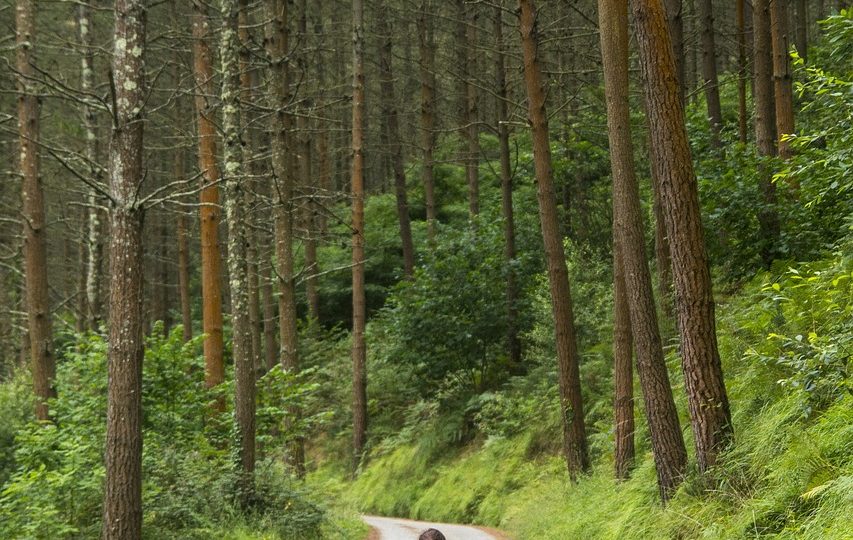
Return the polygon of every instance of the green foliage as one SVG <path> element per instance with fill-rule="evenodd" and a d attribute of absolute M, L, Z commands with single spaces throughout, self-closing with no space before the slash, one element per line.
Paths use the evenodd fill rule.
<path fill-rule="evenodd" d="M 208 405 L 219 396 L 230 395 L 229 384 L 213 392 L 204 389 L 202 359 L 197 353 L 203 336 L 183 344 L 181 328 L 176 328 L 168 337 L 148 337 L 143 372 L 143 483 L 144 533 L 147 538 L 200 538 L 225 537 L 229 529 L 248 524 L 248 529 L 272 538 L 320 538 L 330 525 L 326 507 L 317 502 L 315 495 L 288 475 L 276 461 L 262 461 L 258 465 L 255 496 L 248 510 L 241 507 L 235 497 L 236 467 L 228 442 L 233 438 L 233 411 L 228 410 L 215 420 Z M 99 536 L 104 468 L 102 463 L 106 404 L 106 344 L 100 336 L 87 334 L 68 346 L 58 366 L 56 382 L 59 397 L 50 403 L 55 423 L 10 423 L 15 429 L 13 461 L 4 457 L 4 474 L 9 476 L 0 491 L 0 538 L 90 538 Z M 270 438 L 269 427 L 292 402 L 308 403 L 315 387 L 294 376 L 285 376 L 275 369 L 261 382 L 261 438 L 270 445 L 283 443 Z M 20 414 L 21 400 L 13 396 L 30 392 L 15 379 L 0 386 L 0 415 Z M 296 428 L 311 429 L 323 415 L 307 415 Z M 270 397 L 268 393 L 286 388 L 282 396 Z M 163 335 L 159 325 L 151 335 Z"/>

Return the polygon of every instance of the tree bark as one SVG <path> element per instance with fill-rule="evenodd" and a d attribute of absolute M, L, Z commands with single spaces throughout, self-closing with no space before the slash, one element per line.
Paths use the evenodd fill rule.
<path fill-rule="evenodd" d="M 233 329 L 232 343 L 235 375 L 235 414 L 240 478 L 238 488 L 244 501 L 248 501 L 253 489 L 253 474 L 255 463 L 255 367 L 252 348 L 252 330 L 249 312 L 249 290 L 247 260 L 247 231 L 243 171 L 242 162 L 251 157 L 247 148 L 244 154 L 241 142 L 241 91 L 238 30 L 238 0 L 220 0 L 222 21 L 220 49 L 220 57 L 222 78 L 223 128 L 223 163 L 225 174 L 225 209 L 228 228 L 228 249 L 227 253 Z"/>
<path fill-rule="evenodd" d="M 206 3 L 202 0 L 193 0 L 193 17 L 192 21 L 193 41 L 194 71 L 197 93 L 195 97 L 198 131 L 198 157 L 202 183 L 200 217 L 203 321 L 205 370 L 205 384 L 210 388 L 224 382 L 221 273 L 221 257 L 218 230 L 220 218 L 219 189 L 220 174 L 216 158 L 216 127 L 212 117 L 214 104 L 210 101 L 214 94 L 212 62 L 208 41 L 209 25 Z"/>
<path fill-rule="evenodd" d="M 143 57 L 145 46 L 145 9 L 143 0 L 115 0 L 115 33 L 112 68 L 116 106 L 113 112 L 114 123 L 110 151 L 110 192 L 111 196 L 109 337 L 108 342 L 108 395 L 105 452 L 105 477 L 102 536 L 105 540 L 137 540 L 142 538 L 142 408 L 141 404 L 143 348 L 142 284 L 143 280 L 143 210 L 136 197 L 144 178 L 142 162 L 145 96 L 146 98 Z"/>
<path fill-rule="evenodd" d="M 716 336 L 712 287 L 700 215 L 697 183 L 685 127 L 683 111 L 675 84 L 674 63 L 663 7 L 660 0 L 631 0 L 636 24 L 641 66 L 645 81 L 650 138 L 661 179 L 662 202 L 671 249 L 684 377 L 699 469 L 703 473 L 713 466 L 719 453 L 727 447 L 733 438 L 730 410 L 721 365 Z"/>
<path fill-rule="evenodd" d="M 617 239 L 614 238 L 614 326 L 613 335 L 615 443 L 615 475 L 618 481 L 628 479 L 633 468 L 635 456 L 634 431 L 634 400 L 633 396 L 632 343 L 631 325 L 626 286 L 624 278 L 624 268 Z"/>
<path fill-rule="evenodd" d="M 382 76 L 380 81 L 382 108 L 388 134 L 394 179 L 397 214 L 403 255 L 404 276 L 409 280 L 413 279 L 415 259 L 415 254 L 409 213 L 405 170 L 401 136 L 399 126 L 398 111 L 395 94 L 393 72 L 393 63 L 392 34 L 384 16 L 380 15 L 377 19 L 377 30 L 382 40 L 379 52 L 380 71 Z M 381 5 L 383 13 L 387 6 L 383 1 Z"/>
<path fill-rule="evenodd" d="M 271 101 L 276 114 L 270 116 L 272 139 L 272 166 L 277 197 L 275 213 L 275 245 L 279 291 L 279 309 L 280 361 L 284 370 L 298 370 L 299 366 L 293 247 L 293 230 L 295 170 L 290 149 L 289 134 L 293 124 L 292 115 L 287 109 L 290 99 L 288 55 L 289 51 L 288 5 L 286 0 L 267 0 L 267 26 L 266 47 L 272 64 L 270 71 Z M 304 474 L 304 448 L 297 437 L 289 444 L 287 460 L 299 476 Z M 298 416 L 298 411 L 292 409 L 291 417 Z"/>
<path fill-rule="evenodd" d="M 746 0 L 736 0 L 737 37 L 738 53 L 738 98 L 739 140 L 742 144 L 746 144 L 748 139 L 747 116 L 747 99 L 746 90 L 747 72 L 746 37 L 745 8 Z"/>
<path fill-rule="evenodd" d="M 762 240 L 761 255 L 765 267 L 769 268 L 775 258 L 780 231 L 779 220 L 775 209 L 776 197 L 776 187 L 772 179 L 772 166 L 766 159 L 776 155 L 776 130 L 773 82 L 773 68 L 771 35 L 770 0 L 753 0 L 754 72 L 755 135 L 758 152 L 764 158 L 759 164 L 759 179 L 763 206 L 759 212 L 759 223 Z"/>
<path fill-rule="evenodd" d="M 353 0 L 353 65 L 352 146 L 353 153 L 351 186 L 352 204 L 352 283 L 353 319 L 352 342 L 353 386 L 353 444 L 355 469 L 357 470 L 364 458 L 367 430 L 367 395 L 366 350 L 364 332 L 366 323 L 364 249 L 364 163 L 363 146 L 364 102 L 365 98 L 364 81 L 364 43 L 363 4 L 362 0 Z"/>
<path fill-rule="evenodd" d="M 666 5 L 668 25 L 672 38 L 672 42 L 680 95 L 683 104 L 685 102 L 686 94 L 686 72 L 684 42 L 684 32 L 683 9 L 682 0 L 666 0 Z"/>
<path fill-rule="evenodd" d="M 20 151 L 19 165 L 22 176 L 22 214 L 24 243 L 23 248 L 25 275 L 26 304 L 30 342 L 30 355 L 35 401 L 36 418 L 43 421 L 50 420 L 47 400 L 56 396 L 54 385 L 55 370 L 47 268 L 46 220 L 43 188 L 40 176 L 39 143 L 40 128 L 39 121 L 40 106 L 34 82 L 33 52 L 35 36 L 35 2 L 31 0 L 18 0 L 16 4 L 16 60 L 18 100 L 17 107 Z"/>
<path fill-rule="evenodd" d="M 715 41 L 713 9 L 712 0 L 699 0 L 697 14 L 700 22 L 702 59 L 701 67 L 707 106 L 707 112 L 711 130 L 711 137 L 712 147 L 720 148 L 720 133 L 722 126 L 722 116 L 717 69 L 717 58 Z"/>
<path fill-rule="evenodd" d="M 773 56 L 773 74 L 775 101 L 775 112 L 778 149 L 779 156 L 785 160 L 792 156 L 789 142 L 782 139 L 787 135 L 794 134 L 794 121 L 792 75 L 791 61 L 789 52 L 790 48 L 790 32 L 788 18 L 788 0 L 771 0 L 770 7 L 771 33 Z"/>
<path fill-rule="evenodd" d="M 459 132 L 465 148 L 462 153 L 462 162 L 465 169 L 468 186 L 469 217 L 473 218 L 479 214 L 479 187 L 478 168 L 480 151 L 478 133 L 477 89 L 473 79 L 472 67 L 476 58 L 474 48 L 476 37 L 477 11 L 475 6 L 466 6 L 465 0 L 456 0 L 456 40 L 457 63 L 455 69 L 459 71 L 459 111 L 460 127 Z"/>
<path fill-rule="evenodd" d="M 528 97 L 529 120 L 533 139 L 534 163 L 540 219 L 548 271 L 556 338 L 561 412 L 563 427 L 563 447 L 570 478 L 574 482 L 589 466 L 579 371 L 579 362 L 569 281 L 562 239 L 559 230 L 550 151 L 548 121 L 545 103 L 545 91 L 539 56 L 535 9 L 532 0 L 519 0 L 521 37 L 523 53 L 525 85 Z"/>
<path fill-rule="evenodd" d="M 495 9 L 494 27 L 496 50 L 495 58 L 496 88 L 496 98 L 497 128 L 499 148 L 501 191 L 501 205 L 504 233 L 504 258 L 507 265 L 506 286 L 507 312 L 507 346 L 511 373 L 521 374 L 526 371 L 522 364 L 521 345 L 518 333 L 518 299 L 519 295 L 516 272 L 513 264 L 516 256 L 513 198 L 513 179 L 511 171 L 508 118 L 508 91 L 506 77 L 506 56 L 503 35 L 503 1 Z"/>
<path fill-rule="evenodd" d="M 431 0 L 423 0 L 420 6 L 418 25 L 419 51 L 420 58 L 419 62 L 421 85 L 421 105 L 420 120 L 422 135 L 421 143 L 423 152 L 422 167 L 426 212 L 428 239 L 432 243 L 435 238 L 437 214 L 435 195 L 434 166 L 434 153 L 436 141 L 435 126 L 435 97 L 436 87 L 435 64 L 435 47 L 432 15 L 429 11 L 432 5 Z"/>
<path fill-rule="evenodd" d="M 629 89 L 628 0 L 599 0 L 599 23 L 604 74 L 612 176 L 613 180 L 615 322 L 614 337 L 614 363 L 617 398 L 617 478 L 627 477 L 629 448 L 633 458 L 633 440 L 620 447 L 620 440 L 628 436 L 620 427 L 620 422 L 629 422 L 633 431 L 633 406 L 623 402 L 631 399 L 631 339 L 635 347 L 638 373 L 642 389 L 661 498 L 666 502 L 681 481 L 686 470 L 687 456 L 664 356 L 653 295 L 651 276 L 646 258 L 639 188 L 636 176 L 630 125 Z"/>
<path fill-rule="evenodd" d="M 796 40 L 795 40 L 797 52 L 804 62 L 807 62 L 808 33 L 809 17 L 806 0 L 796 0 L 795 4 L 796 10 Z"/>

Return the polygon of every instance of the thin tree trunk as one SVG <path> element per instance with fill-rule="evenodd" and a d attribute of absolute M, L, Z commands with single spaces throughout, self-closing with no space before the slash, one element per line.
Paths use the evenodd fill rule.
<path fill-rule="evenodd" d="M 686 72 L 684 42 L 684 32 L 683 9 L 682 0 L 666 0 L 666 5 L 668 25 L 672 38 L 672 42 L 679 88 L 682 103 L 684 103 L 686 95 Z"/>
<path fill-rule="evenodd" d="M 660 173 L 662 201 L 671 248 L 684 377 L 699 469 L 703 473 L 713 466 L 719 453 L 727 447 L 733 438 L 730 410 L 721 365 L 716 336 L 712 287 L 700 216 L 697 184 L 674 73 L 675 66 L 663 7 L 660 0 L 632 0 L 640 54 L 640 62 L 645 81 L 651 145 L 655 148 L 654 157 Z"/>
<path fill-rule="evenodd" d="M 460 134 L 466 148 L 463 152 L 463 163 L 466 173 L 468 188 L 469 216 L 473 218 L 479 214 L 479 188 L 478 167 L 480 151 L 478 133 L 477 89 L 473 79 L 472 66 L 474 62 L 476 51 L 472 50 L 476 42 L 476 35 L 477 13 L 476 6 L 466 6 L 465 0 L 456 0 L 456 34 L 457 64 L 454 69 L 459 70 L 459 117 L 461 121 Z"/>
<path fill-rule="evenodd" d="M 642 389 L 661 498 L 666 502 L 681 481 L 686 469 L 687 455 L 666 366 L 655 307 L 651 277 L 646 257 L 640 196 L 633 155 L 629 102 L 628 0 L 599 0 L 599 22 L 604 73 L 613 188 L 615 304 L 614 356 L 617 397 L 617 478 L 624 478 L 628 461 L 620 456 L 620 418 L 627 422 L 628 411 L 620 410 L 620 399 L 631 399 L 630 389 L 631 381 L 630 361 L 632 334 L 637 360 L 637 369 Z M 633 407 L 630 407 L 630 426 L 633 430 Z M 628 447 L 633 451 L 633 439 Z M 623 367 L 627 356 L 628 367 Z"/>
<path fill-rule="evenodd" d="M 804 62 L 807 62 L 808 35 L 809 15 L 806 0 L 795 0 L 796 14 L 796 40 L 795 40 L 797 52 Z"/>
<path fill-rule="evenodd" d="M 421 85 L 421 106 L 420 121 L 422 133 L 422 171 L 424 188 L 428 237 L 429 241 L 433 242 L 435 238 L 437 213 L 435 197 L 434 164 L 434 153 L 436 141 L 435 126 L 435 95 L 436 89 L 435 62 L 435 47 L 433 31 L 433 17 L 429 10 L 432 5 L 431 0 L 423 0 L 420 6 L 418 24 L 419 52 L 420 58 L 419 62 Z"/>
<path fill-rule="evenodd" d="M 22 177 L 22 213 L 24 243 L 23 248 L 25 275 L 26 305 L 30 340 L 30 354 L 34 393 L 36 400 L 35 410 L 37 420 L 49 420 L 47 400 L 56 396 L 54 385 L 55 368 L 47 270 L 46 222 L 44 196 L 40 175 L 39 150 L 39 103 L 34 82 L 35 72 L 33 65 L 33 44 L 35 40 L 35 2 L 31 0 L 18 0 L 16 6 L 16 59 L 18 102 L 17 108 L 20 151 L 19 164 Z"/>
<path fill-rule="evenodd" d="M 180 298 L 183 330 L 183 338 L 185 342 L 191 340 L 193 335 L 192 300 L 190 295 L 189 250 L 186 215 L 181 211 L 177 217 L 178 269 L 178 282 Z M 180 180 L 184 178 L 184 153 L 181 148 L 175 154 L 175 179 Z"/>
<path fill-rule="evenodd" d="M 383 113 L 389 137 L 390 150 L 394 176 L 396 206 L 403 256 L 404 277 L 411 280 L 414 273 L 415 256 L 408 205 L 406 180 L 401 135 L 399 127 L 398 113 L 394 87 L 392 36 L 391 31 L 384 17 L 377 17 L 377 30 L 382 40 L 379 51 L 379 62 L 382 76 L 380 82 Z M 380 7 L 384 13 L 386 7 L 383 3 Z"/>
<path fill-rule="evenodd" d="M 229 275 L 233 337 L 232 341 L 235 376 L 235 414 L 240 471 L 239 490 L 244 502 L 248 502 L 253 486 L 253 474 L 255 466 L 255 365 L 253 356 L 251 319 L 249 313 L 249 290 L 247 260 L 247 231 L 243 171 L 242 162 L 251 157 L 248 149 L 244 152 L 241 143 L 241 95 L 238 28 L 238 0 L 220 0 L 222 20 L 220 54 L 222 79 L 223 125 L 223 165 L 225 173 L 225 209 L 228 228 L 228 246 L 227 259 Z"/>
<path fill-rule="evenodd" d="M 545 106 L 545 90 L 540 64 L 535 10 L 532 0 L 519 0 L 521 34 L 524 64 L 524 77 L 528 98 L 529 118 L 533 140 L 534 162 L 541 227 L 545 249 L 555 327 L 564 452 L 570 477 L 573 481 L 589 467 L 589 461 L 585 429 L 579 370 L 579 362 L 569 281 L 562 239 L 559 230 L 549 142 L 548 121 Z"/>
<path fill-rule="evenodd" d="M 504 232 L 504 257 L 507 265 L 506 288 L 507 310 L 507 345 L 511 372 L 521 374 L 525 372 L 521 356 L 521 344 L 518 333 L 518 298 L 519 294 L 516 274 L 513 264 L 516 254 L 513 200 L 513 182 L 510 158 L 508 115 L 508 99 L 503 32 L 503 2 L 495 8 L 494 27 L 496 50 L 496 98 L 497 128 L 500 157 L 501 204 Z"/>
<path fill-rule="evenodd" d="M 776 197 L 776 187 L 772 179 L 772 166 L 766 159 L 776 155 L 776 128 L 773 83 L 773 67 L 771 37 L 770 0 L 753 0 L 754 73 L 755 132 L 758 154 L 764 158 L 759 164 L 759 180 L 763 205 L 758 214 L 760 230 L 762 239 L 761 254 L 765 268 L 769 268 L 775 258 L 780 231 L 779 220 L 775 209 Z"/>
<path fill-rule="evenodd" d="M 779 156 L 784 159 L 791 158 L 790 144 L 782 138 L 794 132 L 793 91 L 791 61 L 789 53 L 790 45 L 790 32 L 788 20 L 788 0 L 772 0 L 770 8 L 771 32 L 773 56 L 773 74 L 775 101 L 775 112 L 778 149 Z"/>
<path fill-rule="evenodd" d="M 717 69 L 717 59 L 714 29 L 714 21 L 712 0 L 698 0 L 698 17 L 700 22 L 702 59 L 701 67 L 707 106 L 707 112 L 711 130 L 712 140 L 712 146 L 716 148 L 720 147 L 720 133 L 722 126 L 722 116 Z"/>
<path fill-rule="evenodd" d="M 364 458 L 367 430 L 367 395 L 366 350 L 364 333 L 366 320 L 365 291 L 364 230 L 364 161 L 363 148 L 364 102 L 365 98 L 364 79 L 364 43 L 363 4 L 362 0 L 353 0 L 353 89 L 352 122 L 352 151 L 353 155 L 351 187 L 352 203 L 352 281 L 353 320 L 352 343 L 353 385 L 353 444 L 355 469 L 357 470 Z"/>
<path fill-rule="evenodd" d="M 278 266 L 279 306 L 280 363 L 284 370 L 296 371 L 299 366 L 293 247 L 293 233 L 295 169 L 290 148 L 289 133 L 293 125 L 292 116 L 287 109 L 290 99 L 288 58 L 289 52 L 288 5 L 286 0 L 267 0 L 267 28 L 266 45 L 272 64 L 270 71 L 271 100 L 277 114 L 270 116 L 272 139 L 272 165 L 277 196 L 275 215 L 275 249 Z M 299 438 L 295 437 L 289 443 L 287 460 L 299 476 L 304 475 L 304 449 Z M 291 410 L 291 417 L 298 417 L 298 410 Z"/>
<path fill-rule="evenodd" d="M 108 392 L 105 452 L 105 477 L 102 538 L 106 540 L 139 540 L 142 536 L 142 407 L 143 317 L 142 313 L 143 251 L 143 210 L 136 198 L 143 179 L 143 114 L 146 96 L 143 58 L 145 46 L 145 3 L 141 0 L 115 0 L 115 33 L 112 68 L 116 106 L 113 112 L 114 121 L 110 153 L 110 194 L 112 198 L 110 240 L 110 290 L 108 357 Z"/>
<path fill-rule="evenodd" d="M 273 369 L 279 361 L 278 356 L 279 348 L 276 338 L 276 325 L 275 302 L 272 287 L 271 271 L 272 267 L 271 263 L 267 262 L 260 265 L 260 274 L 259 278 L 261 291 L 263 314 L 264 363 L 267 371 Z"/>
<path fill-rule="evenodd" d="M 193 0 L 193 15 L 192 19 L 194 70 L 197 93 L 195 100 L 198 129 L 198 152 L 199 168 L 202 173 L 202 182 L 200 215 L 203 317 L 205 372 L 205 384 L 210 388 L 224 382 L 221 273 L 221 257 L 218 230 L 220 218 L 219 187 L 220 174 L 216 157 L 216 129 L 213 117 L 214 105 L 211 100 L 214 95 L 212 61 L 208 42 L 209 26 L 206 3 L 202 0 Z"/>
<path fill-rule="evenodd" d="M 613 335 L 615 443 L 615 475 L 618 480 L 626 480 L 634 466 L 635 455 L 634 432 L 634 413 L 631 324 L 623 266 L 618 240 L 614 238 L 614 326 Z"/>
<path fill-rule="evenodd" d="M 739 140 L 742 144 L 746 144 L 748 139 L 747 114 L 747 101 L 746 88 L 747 74 L 746 37 L 745 8 L 746 0 L 736 0 L 736 6 L 738 57 L 738 96 Z"/>

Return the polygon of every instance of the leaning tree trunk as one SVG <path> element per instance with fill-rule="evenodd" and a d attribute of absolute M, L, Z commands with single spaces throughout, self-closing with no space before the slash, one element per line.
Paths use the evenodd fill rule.
<path fill-rule="evenodd" d="M 222 22 L 220 52 L 222 80 L 223 123 L 225 187 L 225 209 L 228 228 L 228 249 L 227 254 L 233 329 L 232 348 L 235 376 L 235 414 L 240 474 L 238 489 L 244 502 L 248 502 L 253 488 L 253 474 L 255 466 L 255 366 L 252 347 L 252 323 L 249 312 L 249 290 L 247 256 L 247 230 L 243 170 L 242 163 L 244 158 L 240 135 L 241 127 L 240 73 L 238 29 L 238 0 L 221 0 Z"/>
<path fill-rule="evenodd" d="M 20 145 L 19 164 L 23 180 L 22 185 L 23 249 L 25 272 L 26 305 L 30 343 L 30 353 L 33 384 L 36 401 L 35 410 L 37 420 L 49 420 L 47 400 L 57 395 L 53 385 L 55 373 L 47 268 L 46 226 L 44 197 L 39 168 L 39 101 L 34 83 L 35 71 L 33 67 L 33 44 L 35 37 L 35 2 L 31 0 L 18 0 L 16 7 L 16 58 L 18 105 L 18 125 Z"/>
<path fill-rule="evenodd" d="M 620 390 L 619 382 L 627 377 L 630 386 L 630 368 L 620 367 L 626 354 L 630 360 L 630 347 L 632 335 L 657 474 L 660 496 L 666 502 L 681 481 L 686 469 L 687 456 L 664 356 L 653 295 L 651 276 L 646 257 L 640 196 L 634 161 L 630 124 L 629 85 L 628 0 L 599 0 L 599 22 L 604 75 L 613 187 L 615 294 L 616 326 L 614 333 L 614 355 L 617 389 L 617 406 L 621 395 L 630 397 L 629 389 Z M 626 464 L 617 447 L 617 478 L 626 473 Z M 620 440 L 619 409 L 617 407 L 617 445 Z M 628 312 L 630 328 L 626 331 L 621 328 L 626 324 L 624 309 Z"/>
<path fill-rule="evenodd" d="M 379 52 L 379 59 L 381 75 L 380 86 L 383 114 L 389 139 L 395 188 L 396 206 L 403 256 L 404 276 L 409 280 L 413 279 L 414 272 L 415 256 L 408 205 L 405 167 L 394 86 L 392 36 L 391 31 L 384 17 L 380 16 L 377 20 L 377 28 L 382 40 Z M 382 3 L 383 12 L 386 6 Z"/>
<path fill-rule="evenodd" d="M 660 0 L 632 0 L 642 72 L 644 76 L 650 138 L 661 181 L 662 202 L 671 249 L 684 378 L 699 470 L 703 473 L 715 464 L 718 455 L 733 439 L 730 410 L 722 370 L 716 336 L 712 287 L 698 200 L 698 188 L 684 122 L 684 115 L 675 82 L 675 66 L 663 7 Z"/>
<path fill-rule="evenodd" d="M 194 68 L 195 81 L 198 89 L 195 98 L 198 132 L 198 158 L 202 182 L 200 215 L 203 324 L 204 333 L 205 383 L 209 389 L 224 382 L 221 274 L 221 258 L 218 231 L 220 218 L 219 201 L 219 186 L 220 174 L 216 156 L 216 128 L 214 120 L 213 87 L 213 75 L 211 55 L 207 39 L 209 32 L 209 22 L 206 3 L 202 0 L 193 0 L 193 16 L 192 21 Z"/>
<path fill-rule="evenodd" d="M 364 156 L 363 152 L 365 95 L 364 82 L 364 43 L 363 4 L 362 0 L 353 0 L 353 84 L 352 119 L 352 177 L 351 184 L 352 206 L 352 290 L 353 316 L 352 347 L 353 381 L 353 440 L 354 462 L 356 471 L 364 458 L 367 430 L 367 395 L 366 350 L 364 333 L 366 320 L 365 291 L 364 226 Z"/>
<path fill-rule="evenodd" d="M 143 181 L 143 114 L 146 98 L 143 57 L 145 46 L 145 2 L 141 0 L 115 0 L 115 33 L 112 70 L 115 80 L 115 103 L 113 131 L 110 149 L 110 193 L 111 197 L 109 337 L 108 342 L 108 393 L 105 450 L 105 472 L 102 538 L 106 540 L 137 540 L 142 538 L 142 398 L 143 326 L 142 301 L 143 263 L 143 209 L 136 198 Z"/>
<path fill-rule="evenodd" d="M 672 42 L 679 88 L 682 103 L 685 103 L 686 91 L 686 73 L 684 43 L 684 26 L 683 15 L 684 13 L 682 0 L 666 0 L 666 5 L 668 25 L 672 38 Z"/>
<path fill-rule="evenodd" d="M 563 244 L 559 229 L 550 150 L 548 120 L 545 105 L 545 90 L 540 64 L 535 8 L 531 0 L 519 0 L 521 37 L 523 53 L 525 86 L 527 91 L 529 115 L 533 141 L 534 162 L 541 228 L 544 242 L 555 327 L 558 363 L 561 416 L 563 427 L 563 448 L 570 477 L 573 481 L 589 467 L 589 461 L 585 429 L 579 370 L 579 361 L 570 288 Z"/>

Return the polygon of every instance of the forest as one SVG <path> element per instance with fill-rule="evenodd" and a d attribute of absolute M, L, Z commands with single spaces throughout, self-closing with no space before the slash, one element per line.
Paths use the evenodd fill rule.
<path fill-rule="evenodd" d="M 0 539 L 399 540 L 434 525 L 452 540 L 677 539 L 850 539 L 853 502 L 853 7 L 845 0 L 0 0 Z"/>

